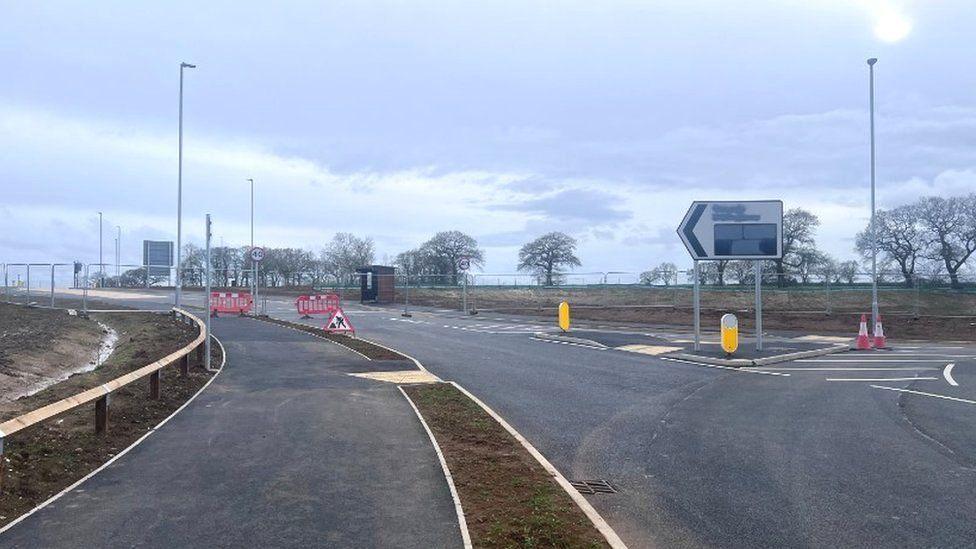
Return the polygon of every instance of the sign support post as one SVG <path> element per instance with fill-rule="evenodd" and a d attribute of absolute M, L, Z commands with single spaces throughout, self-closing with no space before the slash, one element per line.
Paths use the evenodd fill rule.
<path fill-rule="evenodd" d="M 206 334 L 205 343 L 205 370 L 211 371 L 211 292 L 211 214 L 207 214 L 205 231 L 206 239 L 206 251 L 205 282 L 206 286 L 205 291 L 206 300 L 205 327 Z"/>
<path fill-rule="evenodd" d="M 694 323 L 694 350 L 699 352 L 701 347 L 700 340 L 700 268 L 699 262 L 697 259 L 693 261 L 694 266 L 693 273 L 693 291 Z"/>
<path fill-rule="evenodd" d="M 756 332 L 756 351 L 763 351 L 763 338 L 762 315 L 762 298 L 761 294 L 762 272 L 761 261 L 754 261 L 755 277 L 755 308 L 756 316 L 755 320 Z"/>

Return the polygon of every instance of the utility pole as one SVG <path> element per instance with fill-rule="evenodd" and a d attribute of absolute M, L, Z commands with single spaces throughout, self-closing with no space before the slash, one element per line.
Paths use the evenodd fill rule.
<path fill-rule="evenodd" d="M 103 233 L 102 226 L 103 216 L 102 211 L 98 212 L 99 218 L 99 287 L 103 286 L 103 278 L 102 274 L 103 268 L 103 247 L 102 243 L 103 239 Z"/>
<path fill-rule="evenodd" d="M 250 186 L 250 249 L 254 250 L 254 182 L 253 178 L 249 178 Z M 256 266 L 256 262 L 251 259 L 251 291 L 252 299 L 256 299 L 256 279 L 257 275 Z"/>
<path fill-rule="evenodd" d="M 206 259 L 205 264 L 205 286 L 206 313 L 205 329 L 206 333 L 205 342 L 205 367 L 208 371 L 211 370 L 211 339 L 210 335 L 211 325 L 211 259 L 210 255 L 211 251 L 211 216 L 207 213 L 206 218 L 205 236 L 206 244 L 205 255 Z"/>

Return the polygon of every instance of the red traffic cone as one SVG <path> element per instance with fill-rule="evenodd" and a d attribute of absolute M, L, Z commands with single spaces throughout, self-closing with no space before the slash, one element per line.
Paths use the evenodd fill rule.
<path fill-rule="evenodd" d="M 856 350 L 869 350 L 872 348 L 870 340 L 868 336 L 866 315 L 862 314 L 860 322 L 859 331 L 856 341 Z"/>
<path fill-rule="evenodd" d="M 879 313 L 874 329 L 874 335 L 873 344 L 875 348 L 886 348 L 886 338 L 884 334 L 882 323 L 882 318 Z"/>

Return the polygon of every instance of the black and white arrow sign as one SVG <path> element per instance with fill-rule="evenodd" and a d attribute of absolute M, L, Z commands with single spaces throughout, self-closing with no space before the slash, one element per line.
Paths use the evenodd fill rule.
<path fill-rule="evenodd" d="M 692 204 L 681 223 L 677 232 L 694 260 L 766 259 L 777 259 L 782 257 L 782 232 L 783 202 L 778 200 L 764 201 L 697 201 Z"/>

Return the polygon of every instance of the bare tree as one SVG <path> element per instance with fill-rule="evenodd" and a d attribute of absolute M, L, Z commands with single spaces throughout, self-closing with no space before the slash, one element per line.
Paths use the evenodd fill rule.
<path fill-rule="evenodd" d="M 468 258 L 472 265 L 480 267 L 484 264 L 484 253 L 478 246 L 477 241 L 469 235 L 455 230 L 438 233 L 420 247 L 419 252 L 436 272 L 441 275 L 449 276 L 455 286 L 458 282 L 459 273 L 458 262 L 463 257 Z"/>
<path fill-rule="evenodd" d="M 541 283 L 547 286 L 551 286 L 558 281 L 558 271 L 564 268 L 581 266 L 581 262 L 575 254 L 577 243 L 575 239 L 561 232 L 550 232 L 524 245 L 519 252 L 519 259 L 518 270 L 533 272 Z"/>
<path fill-rule="evenodd" d="M 335 235 L 332 240 L 321 253 L 321 258 L 324 265 L 324 269 L 338 280 L 354 272 L 357 268 L 372 264 L 375 258 L 374 244 L 371 238 L 359 238 L 350 233 L 339 232 Z"/>
<path fill-rule="evenodd" d="M 965 197 L 925 197 L 917 203 L 918 218 L 921 224 L 926 244 L 926 256 L 942 262 L 953 287 L 959 287 L 959 271 L 976 249 L 976 198 L 976 194 L 971 194 Z"/>
<path fill-rule="evenodd" d="M 677 267 L 674 263 L 668 262 L 664 262 L 648 271 L 641 273 L 640 280 L 642 284 L 651 285 L 659 283 L 669 287 L 672 283 L 677 283 L 678 273 Z"/>
<path fill-rule="evenodd" d="M 875 218 L 876 243 L 878 251 L 897 264 L 907 287 L 911 287 L 914 281 L 917 261 L 925 251 L 926 241 L 919 219 L 919 204 L 900 206 L 888 211 L 877 211 Z M 859 233 L 856 238 L 856 249 L 864 258 L 870 258 L 872 250 L 871 242 L 870 223 L 865 230 Z"/>
<path fill-rule="evenodd" d="M 777 274 L 777 282 L 780 286 L 785 285 L 787 279 L 785 269 L 787 267 L 799 269 L 810 261 L 812 253 L 816 251 L 814 234 L 821 221 L 815 214 L 801 208 L 792 208 L 785 213 L 783 220 L 783 257 L 774 261 Z"/>

